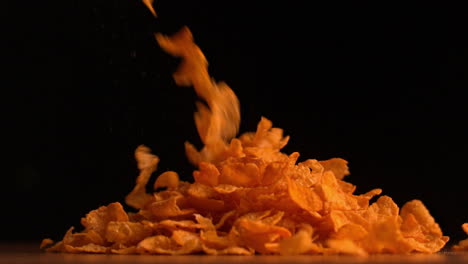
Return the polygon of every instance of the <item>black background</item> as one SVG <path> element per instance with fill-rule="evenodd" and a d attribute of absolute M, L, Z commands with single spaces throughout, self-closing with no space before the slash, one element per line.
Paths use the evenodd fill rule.
<path fill-rule="evenodd" d="M 155 20 L 141 2 L 134 0 L 96 1 L 92 3 L 81 1 L 3 3 L 5 16 L 2 61 L 6 67 L 3 80 L 4 132 L 5 169 L 2 175 L 2 199 L 1 240 L 38 240 L 45 237 L 59 239 L 70 225 L 78 227 L 80 218 L 90 210 L 113 201 L 121 201 L 132 188 L 137 172 L 132 152 L 140 144 L 147 144 L 162 159 L 158 171 L 175 170 L 186 180 L 190 180 L 192 168 L 184 157 L 183 142 L 188 140 L 200 146 L 193 120 L 195 95 L 191 88 L 175 86 L 170 76 L 179 62 L 160 50 L 153 37 L 154 32 L 172 33 L 184 25 L 188 25 L 210 63 L 210 73 L 216 80 L 228 82 L 240 99 L 242 120 L 241 132 L 254 130 L 262 115 L 268 118 L 292 137 L 284 152 L 300 151 L 301 159 L 341 157 L 349 161 L 351 174 L 347 180 L 357 185 L 357 194 L 379 187 L 400 205 L 412 199 L 421 199 L 453 242 L 466 237 L 459 226 L 468 220 L 466 185 L 467 135 L 467 108 L 466 99 L 468 51 L 464 26 L 467 22 L 460 7 L 433 5 L 426 3 L 401 4 L 385 3 L 298 3 L 281 1 L 256 4 L 246 1 L 157 1 L 154 5 L 160 17 Z"/>

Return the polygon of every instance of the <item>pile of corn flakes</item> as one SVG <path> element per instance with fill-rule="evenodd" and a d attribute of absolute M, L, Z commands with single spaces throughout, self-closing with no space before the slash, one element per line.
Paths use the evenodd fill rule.
<path fill-rule="evenodd" d="M 142 145 L 136 149 L 135 154 L 140 172 L 133 190 L 126 198 L 126 203 L 137 210 L 127 213 L 120 203 L 116 202 L 89 212 L 81 221 L 84 229 L 77 233 L 71 227 L 59 243 L 45 238 L 41 246 L 51 252 L 137 254 L 167 254 L 171 255 L 204 253 L 212 255 L 228 254 L 241 255 L 264 254 L 294 255 L 299 254 L 341 254 L 364 255 L 380 253 L 432 253 L 440 251 L 449 239 L 443 232 L 420 200 L 409 201 L 400 209 L 390 197 L 383 195 L 370 205 L 370 199 L 381 194 L 382 189 L 374 189 L 362 194 L 354 194 L 356 187 L 343 179 L 349 174 L 347 161 L 337 158 L 321 161 L 312 158 L 298 163 L 299 153 L 286 154 L 280 151 L 287 143 L 290 137 L 284 137 L 282 129 L 273 127 L 272 122 L 265 118 L 261 119 L 255 132 L 247 132 L 236 138 L 240 122 L 239 102 L 233 91 L 224 83 L 217 83 L 208 74 L 206 58 L 194 42 L 190 30 L 186 27 L 173 36 L 155 34 L 159 45 L 169 54 L 182 58 L 182 62 L 174 77 L 177 84 L 183 86 L 192 86 L 203 101 L 197 104 L 198 110 L 195 114 L 195 122 L 204 146 L 199 152 L 190 142 L 185 145 L 188 159 L 198 168 L 193 173 L 194 183 L 181 181 L 175 171 L 162 172 L 154 183 L 154 190 L 164 190 L 147 193 L 146 188 L 151 175 L 156 171 L 159 159 L 148 147 Z M 468 243 L 466 239 L 453 249 L 468 249 Z M 468 223 L 462 226 L 468 233 Z"/>

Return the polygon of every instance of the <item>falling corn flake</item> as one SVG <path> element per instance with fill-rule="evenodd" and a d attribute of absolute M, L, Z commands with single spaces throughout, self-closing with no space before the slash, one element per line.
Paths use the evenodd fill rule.
<path fill-rule="evenodd" d="M 452 249 L 455 251 L 468 251 L 468 238 L 460 241 L 459 242 L 459 243 L 453 246 Z M 462 226 L 463 231 L 468 235 L 468 223 L 464 223 Z"/>

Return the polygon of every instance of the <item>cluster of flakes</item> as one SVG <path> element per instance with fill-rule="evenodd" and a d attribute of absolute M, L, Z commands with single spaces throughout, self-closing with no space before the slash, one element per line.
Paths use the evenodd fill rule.
<path fill-rule="evenodd" d="M 256 132 L 243 133 L 240 137 L 231 139 L 237 132 L 240 120 L 239 104 L 236 96 L 226 84 L 214 82 L 208 75 L 207 62 L 200 49 L 194 43 L 189 28 L 183 28 L 179 33 L 171 37 L 156 34 L 156 38 L 160 46 L 169 53 L 182 58 L 182 64 L 174 75 L 177 85 L 191 85 L 206 104 L 200 103 L 195 118 L 196 125 L 204 146 L 199 153 L 193 145 L 186 143 L 187 158 L 199 168 L 193 173 L 194 183 L 180 181 L 176 172 L 170 171 L 162 173 L 154 183 L 154 190 L 164 187 L 164 191 L 146 194 L 146 186 L 159 161 L 145 145 L 138 147 L 135 154 L 140 172 L 135 187 L 126 198 L 126 203 L 136 209 L 137 213 L 126 213 L 120 203 L 113 203 L 90 212 L 80 221 L 84 227 L 83 232 L 73 233 L 73 227 L 65 235 L 63 240 L 49 247 L 47 251 L 131 254 L 191 254 L 195 253 L 251 255 L 256 253 L 289 255 L 300 254 L 350 254 L 363 255 L 379 253 L 406 253 L 417 252 L 430 253 L 439 251 L 448 240 L 423 204 L 419 200 L 410 201 L 400 209 L 389 196 L 382 196 L 372 204 L 368 204 L 371 198 L 382 193 L 379 188 L 360 195 L 354 194 L 355 186 L 342 179 L 349 173 L 346 161 L 338 158 L 322 161 L 310 159 L 298 163 L 298 152 L 287 155 L 280 151 L 288 142 L 281 129 L 272 127 L 272 123 L 264 117 L 260 120 Z M 50 240 L 44 239 L 43 247 L 54 243 Z"/>
<path fill-rule="evenodd" d="M 297 163 L 299 153 L 285 154 L 279 151 L 287 143 L 287 138 L 282 138 L 282 129 L 274 128 L 269 120 L 262 118 L 255 133 L 246 133 L 230 142 L 229 148 L 223 153 L 224 159 L 217 163 L 201 162 L 198 170 L 194 172 L 195 183 L 181 182 L 175 172 L 166 172 L 160 175 L 154 184 L 155 188 L 167 187 L 166 190 L 149 194 L 144 191 L 150 174 L 156 169 L 159 159 L 151 153 L 148 148 L 141 146 L 136 150 L 136 158 L 141 172 L 134 190 L 126 198 L 128 204 L 140 210 L 136 213 L 126 213 L 120 203 L 113 203 L 90 212 L 81 220 L 84 230 L 78 233 L 68 231 L 62 241 L 49 248 L 49 251 L 131 254 L 189 254 L 201 252 L 209 254 L 235 254 L 248 255 L 256 253 L 267 254 L 335 254 L 339 253 L 363 255 L 377 253 L 438 252 L 448 240 L 422 203 L 416 200 L 407 203 L 400 210 L 390 197 L 382 196 L 374 203 L 369 206 L 369 200 L 382 192 L 379 188 L 360 195 L 353 194 L 356 187 L 342 179 L 348 172 L 347 161 L 338 158 L 322 161 L 311 159 Z"/>

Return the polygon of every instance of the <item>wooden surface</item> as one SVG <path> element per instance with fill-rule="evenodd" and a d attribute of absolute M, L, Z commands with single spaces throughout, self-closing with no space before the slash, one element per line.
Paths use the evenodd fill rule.
<path fill-rule="evenodd" d="M 225 264 L 236 263 L 288 263 L 379 263 L 455 263 L 468 263 L 468 252 L 462 253 L 446 252 L 428 255 L 378 255 L 366 257 L 344 256 L 242 256 L 209 256 L 203 255 L 181 256 L 162 256 L 154 255 L 150 256 L 146 255 L 142 256 L 138 255 L 110 255 L 88 254 L 69 254 L 45 253 L 38 249 L 38 244 L 24 243 L 20 243 L 8 244 L 4 243 L 0 245 L 0 263 L 48 263 L 52 264 L 61 263 L 91 263 L 95 264 L 116 263 L 169 263 L 173 264 L 186 263 L 196 264 L 199 263 L 221 263 Z"/>

